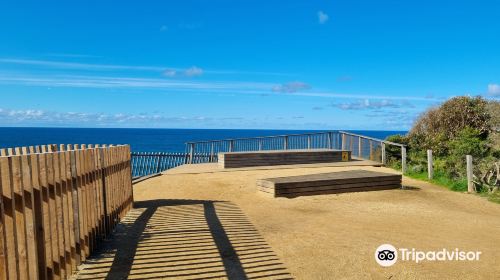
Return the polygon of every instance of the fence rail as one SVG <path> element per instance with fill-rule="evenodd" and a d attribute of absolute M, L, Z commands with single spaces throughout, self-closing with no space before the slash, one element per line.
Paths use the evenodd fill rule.
<path fill-rule="evenodd" d="M 2 222 L 0 229 L 0 279 L 68 279 L 76 269 L 98 246 L 101 240 L 111 234 L 115 226 L 131 207 L 133 202 L 130 163 L 130 146 L 66 145 L 48 145 L 0 150 L 0 214 Z"/>

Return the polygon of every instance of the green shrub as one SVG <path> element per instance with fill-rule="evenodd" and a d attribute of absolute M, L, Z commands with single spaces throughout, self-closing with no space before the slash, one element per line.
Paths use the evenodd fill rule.
<path fill-rule="evenodd" d="M 431 182 L 445 186 L 454 191 L 467 191 L 466 168 L 466 155 L 472 155 L 474 162 L 474 174 L 480 174 L 500 158 L 500 101 L 487 101 L 480 97 L 461 96 L 452 98 L 438 107 L 432 108 L 421 115 L 407 135 L 390 135 L 386 140 L 397 143 L 407 145 L 407 175 L 416 179 L 427 180 L 427 149 L 433 150 L 434 168 L 434 176 Z M 399 147 L 387 146 L 387 157 L 388 165 L 396 169 L 401 169 L 401 151 Z M 500 194 L 488 195 L 490 200 L 495 201 L 499 200 Z"/>
<path fill-rule="evenodd" d="M 446 169 L 448 174 L 453 177 L 462 177 L 466 176 L 466 163 L 465 159 L 466 155 L 472 155 L 473 158 L 476 164 L 482 159 L 488 155 L 489 151 L 488 141 L 481 134 L 477 129 L 466 127 L 458 133 L 458 135 L 448 143 L 449 150 L 449 154 L 446 158 Z"/>
<path fill-rule="evenodd" d="M 442 104 L 440 107 L 432 108 L 421 115 L 410 131 L 408 137 L 408 141 L 410 146 L 423 150 L 432 149 L 434 154 L 439 155 L 447 155 L 450 149 L 448 142 L 454 139 L 465 129 L 469 127 L 474 129 L 478 132 L 478 136 L 485 140 L 492 131 L 491 118 L 490 112 L 488 109 L 489 103 L 481 97 L 472 97 L 462 96 L 452 98 Z"/>

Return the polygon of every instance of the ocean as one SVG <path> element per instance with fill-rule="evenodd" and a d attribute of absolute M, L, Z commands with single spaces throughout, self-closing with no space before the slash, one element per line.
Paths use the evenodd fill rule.
<path fill-rule="evenodd" d="M 320 132 L 316 130 L 258 130 L 236 129 L 136 129 L 114 128 L 23 128 L 0 127 L 0 148 L 27 146 L 49 144 L 130 144 L 133 152 L 185 152 L 185 142 L 191 141 L 214 140 L 233 138 L 242 138 L 249 137 L 307 133 L 310 132 Z M 397 134 L 406 134 L 408 131 L 385 131 L 363 130 L 348 130 L 351 132 L 371 137 L 383 139 L 390 135 Z"/>

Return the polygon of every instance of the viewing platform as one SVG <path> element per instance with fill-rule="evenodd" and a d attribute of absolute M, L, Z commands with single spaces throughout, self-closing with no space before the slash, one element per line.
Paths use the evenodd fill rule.
<path fill-rule="evenodd" d="M 395 149 L 399 149 L 404 167 L 405 145 L 394 145 L 383 140 L 333 132 L 324 133 L 189 143 L 187 153 L 132 153 L 127 145 L 50 145 L 0 150 L 1 227 L 0 232 L 0 279 L 251 279 L 329 279 L 349 275 L 354 279 L 373 278 L 388 278 L 387 270 L 381 270 L 373 258 L 374 249 L 385 243 L 426 248 L 461 248 L 482 251 L 481 262 L 449 262 L 438 271 L 431 264 L 414 265 L 408 262 L 399 262 L 391 274 L 405 279 L 417 275 L 436 275 L 436 279 L 457 278 L 474 271 L 479 278 L 487 278 L 495 273 L 500 235 L 499 205 L 489 203 L 480 197 L 449 191 L 441 187 L 402 176 L 401 172 L 383 166 L 389 154 L 394 161 Z M 221 168 L 219 161 L 229 155 L 270 156 L 258 165 Z"/>

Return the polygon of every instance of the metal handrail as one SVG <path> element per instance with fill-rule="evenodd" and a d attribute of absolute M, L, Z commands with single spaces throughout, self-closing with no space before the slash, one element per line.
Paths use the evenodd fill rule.
<path fill-rule="evenodd" d="M 349 132 L 343 131 L 338 131 L 339 133 L 354 136 L 359 137 L 370 140 L 382 142 L 386 144 L 393 145 L 401 147 L 406 147 L 406 145 L 389 141 L 377 138 L 366 136 Z"/>
<path fill-rule="evenodd" d="M 237 138 L 233 138 L 214 140 L 209 140 L 195 141 L 185 142 L 185 144 L 193 144 L 204 143 L 221 142 L 232 141 L 249 140 L 260 139 L 277 138 L 295 136 L 299 136 L 318 135 L 328 133 L 334 131 L 323 131 L 319 132 L 308 133 L 298 134 L 288 134 L 282 135 L 262 136 L 255 137 Z"/>
<path fill-rule="evenodd" d="M 367 152 L 366 144 L 362 145 L 363 141 L 368 141 L 370 160 L 372 160 L 372 153 L 377 147 L 380 158 L 381 164 L 386 164 L 387 159 L 386 154 L 386 145 L 398 146 L 401 150 L 401 164 L 403 173 L 406 173 L 406 145 L 385 140 L 344 131 L 320 131 L 316 132 L 267 136 L 223 139 L 217 140 L 194 141 L 186 142 L 186 152 L 188 155 L 187 163 L 193 163 L 194 156 L 199 150 L 210 153 L 210 161 L 212 161 L 216 154 L 220 152 L 234 152 L 237 144 L 244 143 L 243 150 L 240 145 L 239 151 L 252 151 L 269 150 L 269 147 L 280 150 L 297 149 L 297 142 L 295 143 L 294 148 L 289 146 L 292 138 L 297 137 L 307 137 L 307 145 L 303 143 L 308 149 L 321 147 L 341 149 L 346 149 L 348 144 L 351 149 L 356 148 L 358 157 L 363 158 L 363 154 Z M 284 140 L 281 145 L 275 143 L 269 142 L 267 148 L 262 147 L 265 141 L 275 141 L 274 139 Z M 316 139 L 314 145 L 311 138 L 318 135 L 321 137 L 325 136 L 326 140 Z M 353 146 L 353 137 L 357 138 L 357 143 Z M 342 139 L 334 140 L 334 137 L 338 137 Z M 376 143 L 376 147 L 373 149 L 373 143 Z M 362 151 L 362 146 L 366 149 Z M 336 143 L 335 147 L 332 141 Z"/>

